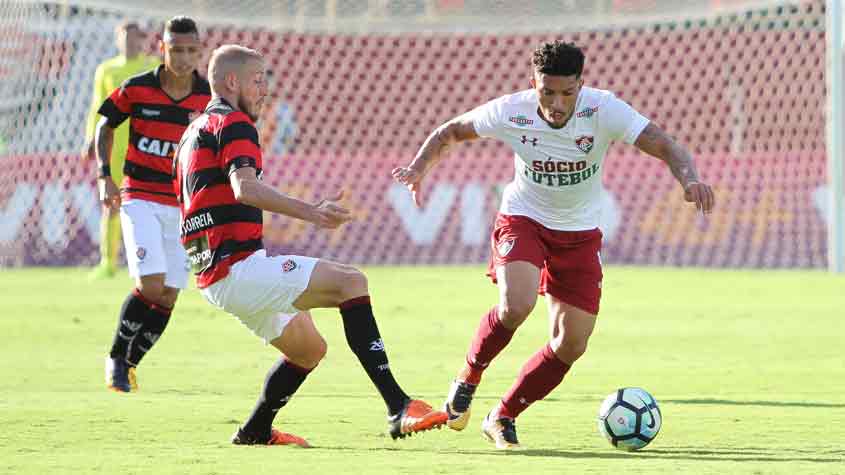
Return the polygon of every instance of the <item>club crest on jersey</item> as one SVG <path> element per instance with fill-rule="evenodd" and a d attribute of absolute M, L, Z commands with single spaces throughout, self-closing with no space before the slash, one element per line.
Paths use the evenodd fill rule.
<path fill-rule="evenodd" d="M 291 259 L 287 259 L 282 265 L 282 269 L 285 274 L 294 270 L 298 267 L 295 261 Z"/>
<path fill-rule="evenodd" d="M 594 136 L 589 136 L 583 135 L 585 136 L 580 136 L 575 139 L 576 146 L 583 152 L 586 154 L 589 154 L 593 147 L 594 141 Z"/>
<path fill-rule="evenodd" d="M 512 239 L 499 242 L 497 246 L 497 251 L 500 257 L 506 256 L 513 248 L 515 243 L 515 239 Z"/>
<path fill-rule="evenodd" d="M 143 260 L 145 257 L 147 252 L 145 248 L 143 247 L 138 247 L 136 251 L 136 256 L 139 260 Z"/>

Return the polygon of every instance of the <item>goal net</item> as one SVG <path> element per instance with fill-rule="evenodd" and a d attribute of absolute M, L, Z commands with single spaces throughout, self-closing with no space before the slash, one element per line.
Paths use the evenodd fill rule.
<path fill-rule="evenodd" d="M 415 208 L 408 192 L 390 180 L 391 167 L 409 162 L 428 133 L 440 123 L 487 100 L 528 87 L 530 53 L 541 41 L 559 38 L 582 44 L 586 53 L 585 84 L 611 90 L 689 147 L 704 178 L 716 188 L 717 207 L 707 218 L 683 201 L 681 191 L 664 164 L 621 143 L 612 146 L 604 167 L 603 258 L 609 263 L 725 267 L 824 267 L 826 262 L 825 191 L 825 9 L 823 1 L 663 0 L 311 0 L 193 1 L 187 10 L 172 2 L 73 1 L 58 3 L 0 0 L 0 266 L 47 265 L 90 265 L 97 262 L 100 212 L 95 190 L 95 163 L 80 157 L 95 67 L 116 54 L 112 27 L 123 18 L 138 21 L 147 33 L 146 52 L 157 55 L 156 42 L 164 20 L 179 13 L 197 19 L 207 48 L 236 42 L 261 50 L 268 58 L 273 97 L 260 123 L 265 160 L 265 181 L 292 195 L 311 200 L 344 190 L 357 219 L 339 231 L 329 232 L 280 216 L 265 216 L 265 243 L 273 252 L 300 253 L 365 264 L 441 264 L 485 262 L 489 255 L 489 233 L 502 188 L 514 175 L 510 151 L 494 141 L 482 141 L 456 147 L 426 181 L 424 207 Z"/>

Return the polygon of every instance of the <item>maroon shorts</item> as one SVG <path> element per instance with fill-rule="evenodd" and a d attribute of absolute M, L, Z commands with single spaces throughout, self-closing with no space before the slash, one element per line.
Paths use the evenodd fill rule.
<path fill-rule="evenodd" d="M 491 240 L 492 254 L 487 274 L 496 283 L 495 268 L 510 262 L 527 261 L 541 269 L 539 292 L 542 295 L 548 294 L 564 302 L 593 314 L 598 313 L 601 294 L 602 270 L 599 252 L 601 248 L 602 234 L 599 229 L 580 231 L 558 231 L 547 228 L 525 216 L 497 214 Z"/>

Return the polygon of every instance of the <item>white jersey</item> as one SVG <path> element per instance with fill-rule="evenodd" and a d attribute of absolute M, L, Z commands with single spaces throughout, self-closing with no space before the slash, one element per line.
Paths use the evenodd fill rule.
<path fill-rule="evenodd" d="M 574 113 L 562 129 L 553 129 L 539 116 L 537 91 L 531 89 L 503 96 L 478 107 L 469 113 L 478 136 L 500 139 L 509 145 L 515 153 L 515 178 L 505 189 L 499 211 L 503 214 L 526 216 L 553 230 L 576 231 L 598 228 L 601 209 L 601 166 L 612 140 L 621 140 L 632 144 L 650 121 L 609 91 L 585 87 L 581 87 Z"/>

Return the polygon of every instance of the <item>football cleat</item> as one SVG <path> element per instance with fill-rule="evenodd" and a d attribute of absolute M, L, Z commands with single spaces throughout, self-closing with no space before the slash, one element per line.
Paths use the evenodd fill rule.
<path fill-rule="evenodd" d="M 482 423 L 482 433 L 488 441 L 495 443 L 497 449 L 508 450 L 516 449 L 520 447 L 517 437 L 514 419 L 503 417 L 493 419 L 493 412 L 487 415 Z"/>
<path fill-rule="evenodd" d="M 264 440 L 246 433 L 240 427 L 237 432 L 231 437 L 231 442 L 236 445 L 293 445 L 304 448 L 310 448 L 311 446 L 306 440 L 298 436 L 272 429 L 269 439 Z"/>
<path fill-rule="evenodd" d="M 138 388 L 136 371 L 136 367 L 129 366 L 128 371 L 128 379 L 130 386 L 131 392 L 137 392 L 139 388 Z"/>
<path fill-rule="evenodd" d="M 105 362 L 105 378 L 107 387 L 116 392 L 129 392 L 132 390 L 129 377 L 130 366 L 126 361 L 121 358 L 114 358 L 106 357 Z"/>
<path fill-rule="evenodd" d="M 444 406 L 444 412 L 446 412 L 448 417 L 446 425 L 453 430 L 460 431 L 466 427 L 470 419 L 472 398 L 476 390 L 477 386 L 460 380 L 455 380 L 452 384 Z"/>
<path fill-rule="evenodd" d="M 414 433 L 441 427 L 442 425 L 446 423 L 447 417 L 446 413 L 441 411 L 434 411 L 431 406 L 423 401 L 414 399 L 409 399 L 403 408 L 398 414 L 388 417 L 388 429 L 390 434 L 393 439 L 401 438 Z"/>

